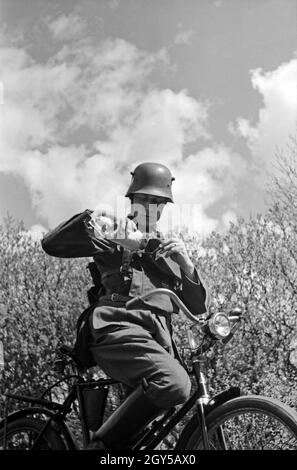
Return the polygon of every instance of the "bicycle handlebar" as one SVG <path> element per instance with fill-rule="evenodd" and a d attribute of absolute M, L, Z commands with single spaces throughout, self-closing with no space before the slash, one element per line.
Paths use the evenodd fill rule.
<path fill-rule="evenodd" d="M 174 292 L 168 289 L 164 288 L 157 288 L 152 290 L 147 293 L 140 296 L 138 296 L 130 300 L 126 303 L 126 308 L 133 306 L 133 304 L 139 301 L 141 301 L 145 302 L 151 299 L 154 295 L 159 294 L 164 294 L 168 296 L 190 320 L 194 323 L 198 323 L 202 320 L 201 319 L 192 314 L 189 310 L 185 305 Z"/>

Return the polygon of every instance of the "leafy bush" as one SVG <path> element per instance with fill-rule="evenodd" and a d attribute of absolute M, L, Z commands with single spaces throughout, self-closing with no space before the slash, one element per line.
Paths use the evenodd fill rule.
<path fill-rule="evenodd" d="M 239 218 L 236 224 L 232 224 L 228 232 L 224 234 L 212 233 L 202 244 L 203 254 L 193 260 L 208 282 L 212 309 L 226 311 L 238 305 L 244 307 L 246 313 L 241 326 L 232 340 L 225 347 L 219 346 L 216 357 L 209 361 L 211 366 L 211 384 L 214 390 L 223 389 L 228 385 L 240 385 L 246 393 L 260 393 L 277 397 L 291 405 L 297 407 L 296 370 L 297 363 L 295 358 L 297 344 L 296 340 L 297 326 L 296 308 L 297 304 L 296 289 L 296 261 L 292 253 L 296 252 L 296 232 L 290 231 L 290 243 L 288 239 L 288 227 L 284 228 L 276 223 L 273 216 L 274 207 L 266 216 L 259 216 L 248 221 Z M 176 318 L 179 345 L 186 346 L 184 319 Z M 190 241 L 189 249 L 195 251 L 195 241 Z"/>
<path fill-rule="evenodd" d="M 297 351 L 296 326 L 296 231 L 291 230 L 288 222 L 281 224 L 276 216 L 279 207 L 275 206 L 264 216 L 259 216 L 248 221 L 239 220 L 224 234 L 213 233 L 200 244 L 196 238 L 183 235 L 194 262 L 206 279 L 209 287 L 212 309 L 225 311 L 239 304 L 246 308 L 245 320 L 231 342 L 224 347 L 219 346 L 215 357 L 209 359 L 209 378 L 212 391 L 217 392 L 232 385 L 238 385 L 247 393 L 259 393 L 280 398 L 292 406 L 297 407 L 296 376 L 296 357 Z M 87 305 L 86 293 L 91 281 L 86 270 L 88 259 L 66 260 L 49 257 L 41 250 L 40 244 L 26 235 L 23 224 L 8 218 L 0 229 L 0 306 L 0 339 L 4 343 L 5 368 L 2 373 L 0 411 L 3 415 L 3 395 L 5 391 L 37 394 L 57 378 L 53 368 L 56 347 L 62 343 L 73 344 L 77 317 Z M 186 357 L 187 349 L 186 331 L 187 323 L 182 316 L 175 315 L 174 319 L 176 343 Z M 123 392 L 119 389 L 110 396 L 110 412 L 117 407 Z M 72 426 L 76 430 L 77 422 L 75 417 Z"/>
<path fill-rule="evenodd" d="M 11 219 L 7 219 L 4 226 L 0 227 L 0 257 L 1 261 L 0 272 L 0 303 L 2 307 L 0 338 L 4 343 L 5 367 L 1 384 L 1 392 L 8 391 L 37 392 L 55 377 L 53 369 L 54 353 L 55 349 L 59 344 L 72 342 L 74 338 L 75 326 L 78 315 L 86 305 L 86 294 L 88 279 L 84 272 L 85 263 L 80 260 L 63 260 L 51 258 L 45 255 L 40 248 L 40 243 L 33 240 L 25 234 L 23 224 L 18 224 Z"/>

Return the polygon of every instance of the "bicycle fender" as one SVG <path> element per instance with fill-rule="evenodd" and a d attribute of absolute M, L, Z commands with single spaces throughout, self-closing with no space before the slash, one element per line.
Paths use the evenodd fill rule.
<path fill-rule="evenodd" d="M 47 409 L 38 407 L 28 407 L 8 414 L 7 419 L 7 424 L 20 418 L 26 417 L 32 415 L 45 415 L 48 417 L 53 417 L 55 413 Z M 57 425 L 59 429 L 58 431 L 54 428 L 55 432 L 62 434 L 66 442 L 67 448 L 69 450 L 77 450 L 78 447 L 73 436 L 71 432 L 63 421 L 59 419 L 58 423 L 56 420 L 53 424 Z M 5 418 L 0 420 L 0 430 L 4 428 L 5 422 Z"/>
<path fill-rule="evenodd" d="M 222 404 L 232 399 L 239 397 L 241 394 L 240 387 L 231 387 L 231 388 L 220 393 L 214 396 L 204 408 L 205 412 L 206 417 L 209 413 Z M 183 450 L 190 437 L 199 424 L 199 419 L 197 413 L 195 413 L 190 420 L 183 430 L 179 438 L 175 447 L 176 450 Z"/>
<path fill-rule="evenodd" d="M 217 407 L 226 402 L 232 399 L 239 397 L 241 394 L 240 388 L 238 387 L 231 387 L 231 388 L 224 391 L 214 396 L 205 407 L 205 414 L 206 416 Z"/>
<path fill-rule="evenodd" d="M 47 416 L 49 417 L 53 416 L 53 413 L 46 409 L 45 409 L 38 407 L 27 407 L 29 408 L 24 408 L 20 410 L 11 413 L 7 415 L 7 423 L 9 423 L 20 418 L 36 414 L 42 415 L 42 414 Z M 4 428 L 5 419 L 6 418 L 4 418 L 0 420 L 0 430 L 3 426 Z"/>

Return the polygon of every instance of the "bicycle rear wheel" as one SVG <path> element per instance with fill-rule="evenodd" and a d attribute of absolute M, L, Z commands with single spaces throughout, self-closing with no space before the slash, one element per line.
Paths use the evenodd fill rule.
<path fill-rule="evenodd" d="M 41 431 L 45 423 L 36 418 L 20 418 L 7 424 L 6 439 L 6 443 L 4 442 L 5 438 L 3 428 L 0 432 L 0 450 L 4 449 L 4 445 L 6 450 L 31 450 L 34 443 Z M 63 441 L 57 432 L 53 428 L 49 427 L 40 440 L 40 441 L 34 450 L 61 450 L 66 448 Z"/>
<path fill-rule="evenodd" d="M 250 395 L 252 396 L 239 397 L 229 401 L 216 408 L 207 416 L 206 423 L 207 425 L 210 450 L 297 450 L 297 413 L 292 409 L 278 400 L 264 397 Z M 186 445 L 186 450 L 204 449 L 200 428 L 196 428 L 190 437 Z"/>

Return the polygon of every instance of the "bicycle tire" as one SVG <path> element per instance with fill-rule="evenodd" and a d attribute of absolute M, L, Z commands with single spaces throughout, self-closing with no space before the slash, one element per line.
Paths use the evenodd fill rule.
<path fill-rule="evenodd" d="M 5 450 L 61 450 L 65 449 L 65 445 L 62 439 L 52 426 L 49 426 L 42 437 L 36 449 L 31 449 L 33 443 L 41 431 L 45 424 L 41 419 L 25 417 L 9 422 L 7 425 Z M 0 449 L 4 449 L 4 429 L 1 429 L 0 434 Z M 28 442 L 26 442 L 25 437 L 27 434 Z"/>
<path fill-rule="evenodd" d="M 210 446 L 210 450 L 297 450 L 297 413 L 293 409 L 276 399 L 261 396 L 251 395 L 236 398 L 226 402 L 216 408 L 207 416 L 206 421 Z M 185 446 L 185 450 L 203 450 L 204 448 L 200 428 L 198 425 L 189 438 Z M 261 416 L 263 418 L 264 428 L 263 423 L 259 429 Z M 250 419 L 246 421 L 244 428 L 245 421 L 249 415 Z M 220 435 L 220 429 L 224 431 Z"/>

